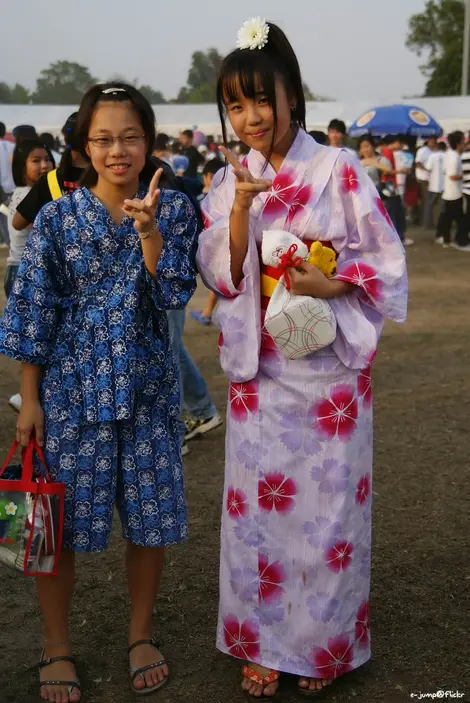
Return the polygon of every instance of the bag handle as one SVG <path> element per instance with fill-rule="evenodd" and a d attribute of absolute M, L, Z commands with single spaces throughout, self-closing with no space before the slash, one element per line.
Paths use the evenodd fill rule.
<path fill-rule="evenodd" d="M 37 443 L 35 438 L 31 437 L 28 447 L 22 449 L 22 480 L 28 482 L 32 482 L 33 474 L 33 454 L 36 453 L 43 467 L 47 483 L 52 483 L 52 479 L 47 468 L 42 448 Z M 0 471 L 0 477 L 1 477 L 10 463 L 20 443 L 16 440 L 13 443 L 9 453 Z"/>

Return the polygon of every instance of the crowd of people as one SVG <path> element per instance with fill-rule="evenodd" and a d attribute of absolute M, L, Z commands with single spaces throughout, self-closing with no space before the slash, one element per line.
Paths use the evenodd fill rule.
<path fill-rule="evenodd" d="M 294 50 L 279 26 L 252 18 L 238 32 L 237 47 L 222 62 L 217 89 L 219 114 L 225 114 L 238 141 L 221 147 L 210 137 L 197 146 L 189 129 L 173 140 L 156 132 L 152 107 L 136 88 L 118 81 L 91 87 L 62 130 L 64 144 L 59 162 L 50 142 L 29 127 L 15 130 L 16 147 L 5 141 L 5 125 L 0 125 L 0 171 L 4 245 L 9 246 L 5 284 L 8 302 L 0 324 L 0 352 L 22 363 L 20 394 L 9 402 L 18 410 L 17 441 L 25 448 L 35 436 L 54 479 L 66 485 L 62 552 L 56 577 L 36 580 L 45 629 L 45 643 L 39 666 L 41 698 L 50 702 L 78 703 L 82 695 L 69 636 L 69 610 L 74 589 L 74 553 L 106 550 L 116 505 L 127 545 L 126 563 L 131 605 L 128 642 L 130 687 L 138 695 L 152 693 L 167 683 L 170 669 L 153 634 L 153 611 L 167 547 L 188 537 L 182 461 L 189 440 L 223 423 L 204 380 L 183 344 L 185 309 L 195 289 L 198 271 L 211 293 L 206 307 L 195 318 L 208 325 L 217 304 L 220 363 L 229 380 L 217 647 L 244 662 L 241 687 L 252 697 L 276 695 L 284 672 L 298 676 L 298 694 L 322 697 L 339 677 L 369 660 L 372 449 L 371 369 L 385 317 L 401 323 L 406 319 L 407 279 L 405 254 L 407 213 L 431 222 L 443 197 L 437 232 L 447 246 L 453 220 L 459 225 L 455 246 L 467 252 L 461 203 L 463 137 L 450 134 L 445 155 L 432 139 L 415 160 L 398 135 L 360 139 L 357 149 L 347 142 L 344 122 L 333 119 L 327 133 L 308 134 L 302 76 Z M 312 353 L 287 356 L 266 328 L 266 314 L 283 269 L 291 295 L 315 300 L 327 311 L 334 334 Z M 296 241 L 274 267 L 259 257 L 270 230 L 287 232 Z M 331 275 L 306 259 L 291 258 L 301 243 L 321 250 L 334 264 Z"/>

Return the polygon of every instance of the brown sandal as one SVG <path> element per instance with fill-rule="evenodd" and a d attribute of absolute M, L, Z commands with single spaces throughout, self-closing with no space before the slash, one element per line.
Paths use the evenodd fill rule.
<path fill-rule="evenodd" d="M 263 677 L 257 672 L 249 666 L 245 665 L 242 670 L 243 677 L 260 685 L 264 688 L 263 689 L 272 683 L 279 680 L 280 676 L 280 672 L 275 670 L 271 670 L 269 674 Z M 270 696 L 265 695 L 263 691 L 263 696 L 272 698 L 277 696 L 278 690 L 277 692 Z"/>

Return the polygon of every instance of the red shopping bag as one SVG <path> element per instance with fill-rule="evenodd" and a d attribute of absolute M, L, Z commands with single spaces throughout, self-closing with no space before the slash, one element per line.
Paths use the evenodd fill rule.
<path fill-rule="evenodd" d="M 65 485 L 53 482 L 48 471 L 42 450 L 33 437 L 28 447 L 22 451 L 22 466 L 9 466 L 18 446 L 18 441 L 14 442 L 7 458 L 0 471 L 0 562 L 28 576 L 49 575 L 56 575 L 62 543 Z M 43 475 L 34 472 L 33 463 L 34 452 L 42 465 Z"/>

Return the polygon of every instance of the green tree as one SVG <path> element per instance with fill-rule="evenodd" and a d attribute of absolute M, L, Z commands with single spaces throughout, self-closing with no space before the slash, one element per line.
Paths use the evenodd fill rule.
<path fill-rule="evenodd" d="M 164 104 L 167 102 L 165 98 L 161 92 L 157 90 L 154 90 L 151 86 L 147 85 L 143 85 L 138 88 L 141 93 L 147 98 L 151 105 Z"/>
<path fill-rule="evenodd" d="M 427 0 L 424 11 L 411 17 L 409 21 L 409 31 L 406 42 L 407 47 L 419 56 L 426 54 L 428 61 L 420 67 L 422 72 L 428 78 L 425 91 L 425 96 L 437 96 L 456 95 L 460 93 L 461 85 L 461 71 L 463 47 L 464 3 L 460 0 Z"/>
<path fill-rule="evenodd" d="M 12 88 L 4 82 L 0 82 L 0 104 L 28 104 L 31 100 L 28 90 L 23 86 L 19 84 L 15 84 Z"/>
<path fill-rule="evenodd" d="M 77 63 L 66 61 L 58 61 L 53 63 L 47 68 L 41 71 L 40 75 L 36 83 L 36 89 L 32 96 L 33 102 L 43 104 L 78 104 L 83 96 L 87 89 L 98 81 L 90 73 L 87 67 Z"/>
<path fill-rule="evenodd" d="M 205 52 L 201 51 L 197 51 L 193 53 L 187 80 L 187 85 L 181 89 L 175 102 L 182 103 L 216 103 L 216 88 L 218 75 L 223 58 L 215 48 L 210 48 Z"/>
<path fill-rule="evenodd" d="M 29 92 L 23 85 L 16 83 L 11 89 L 11 104 L 29 104 L 31 101 L 31 96 Z"/>

